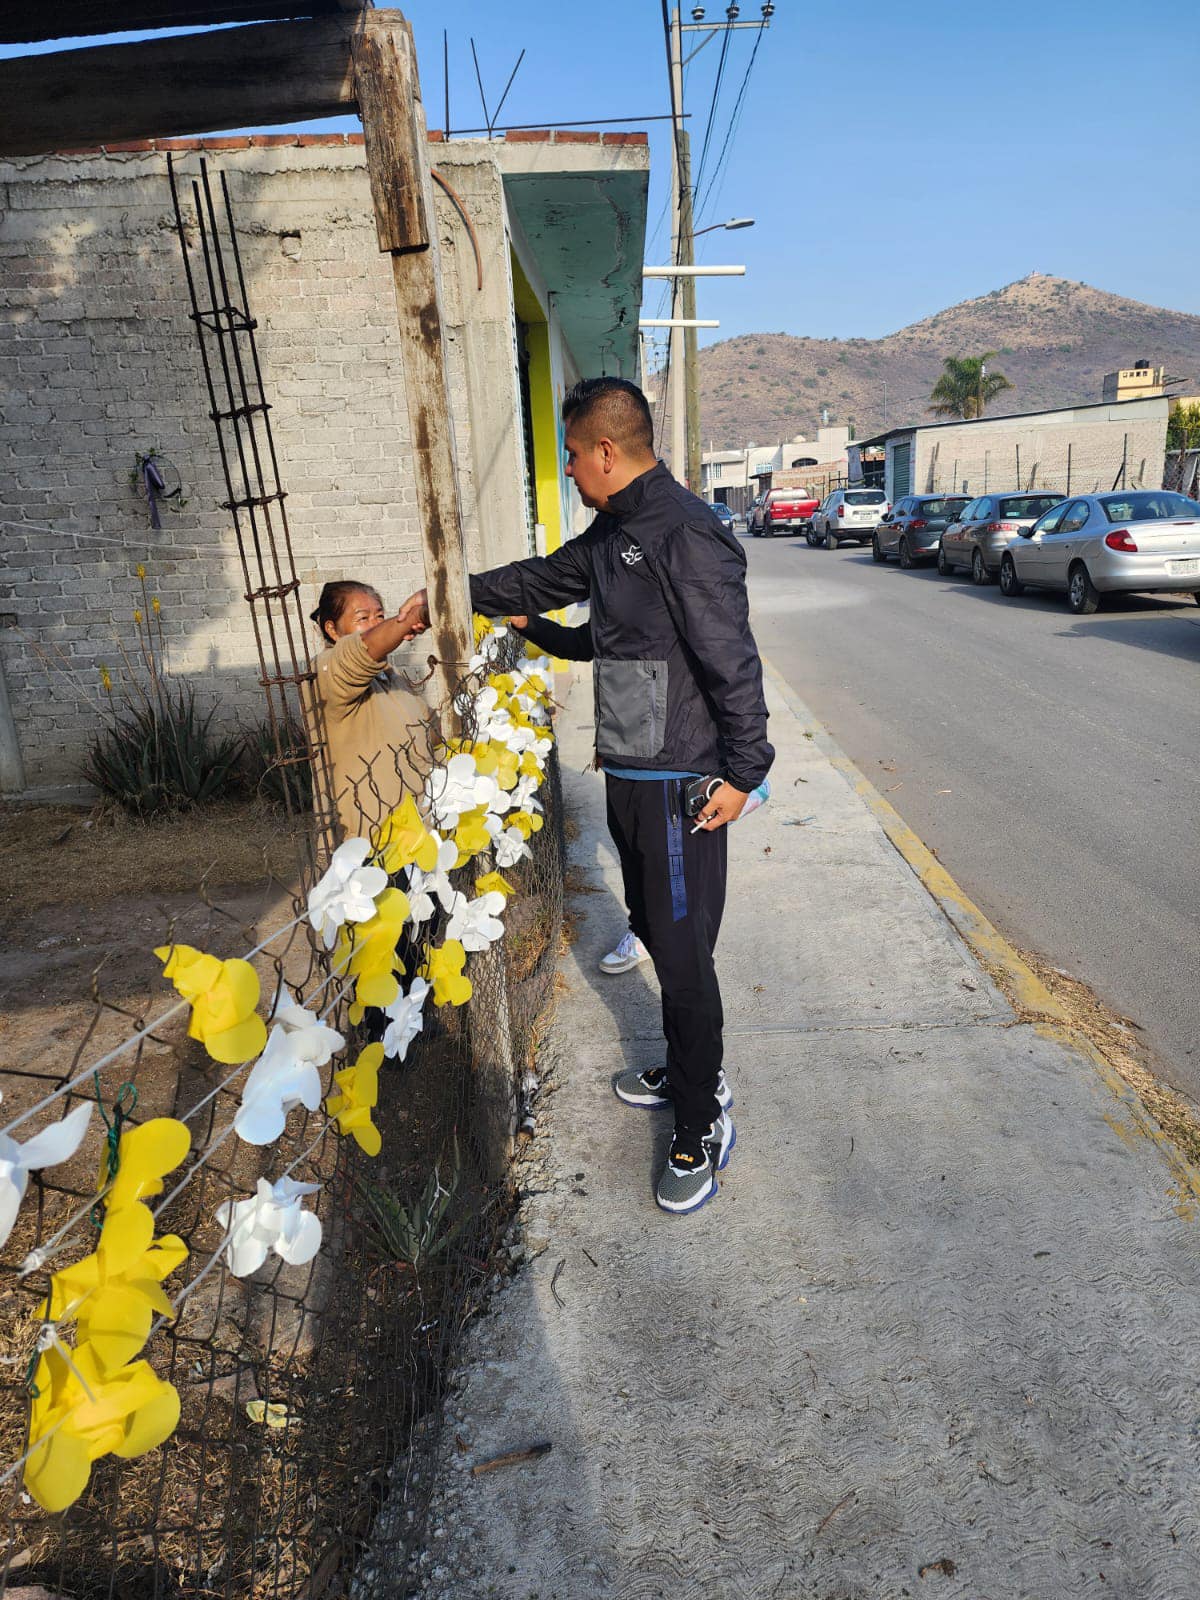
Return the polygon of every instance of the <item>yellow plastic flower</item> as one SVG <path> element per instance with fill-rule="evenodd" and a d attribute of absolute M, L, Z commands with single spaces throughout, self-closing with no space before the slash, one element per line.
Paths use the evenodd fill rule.
<path fill-rule="evenodd" d="M 410 793 L 382 822 L 372 834 L 374 852 L 380 864 L 390 874 L 395 874 L 404 867 L 415 863 L 422 871 L 432 871 L 436 867 L 438 843 L 425 827 L 417 809 L 414 797 Z"/>
<path fill-rule="evenodd" d="M 113 689 L 113 683 L 110 671 L 106 665 L 101 664 L 99 670 L 100 680 L 103 688 L 107 693 L 111 694 Z"/>
<path fill-rule="evenodd" d="M 494 625 L 492 620 L 479 614 L 473 614 L 473 631 L 474 641 L 477 647 L 482 640 L 492 629 Z"/>
<path fill-rule="evenodd" d="M 372 1112 L 378 1101 L 378 1073 L 383 1060 L 383 1046 L 381 1041 L 368 1045 L 361 1051 L 354 1065 L 337 1072 L 334 1080 L 341 1093 L 330 1094 L 326 1101 L 326 1111 L 336 1120 L 340 1134 L 350 1133 L 368 1156 L 377 1156 L 381 1148 L 381 1134 L 372 1121 Z"/>
<path fill-rule="evenodd" d="M 490 674 L 487 680 L 488 686 L 493 687 L 502 698 L 512 694 L 517 686 L 516 678 L 510 673 Z"/>
<path fill-rule="evenodd" d="M 192 1006 L 188 1035 L 201 1041 L 213 1059 L 224 1064 L 240 1064 L 260 1054 L 266 1042 L 265 1022 L 254 1013 L 260 996 L 259 976 L 248 962 L 238 958 L 222 960 L 186 945 L 156 947 L 154 954 L 164 962 L 164 975 Z"/>
<path fill-rule="evenodd" d="M 455 866 L 461 866 L 467 861 L 490 847 L 492 840 L 485 823 L 486 812 L 483 807 L 462 815 L 453 836 L 455 844 L 458 846 L 459 856 Z"/>
<path fill-rule="evenodd" d="M 355 978 L 355 1003 L 351 1010 L 351 1020 L 361 1020 L 361 1008 L 368 1006 L 385 1007 L 397 998 L 399 987 L 395 974 L 406 969 L 397 954 L 397 946 L 411 911 L 407 895 L 397 888 L 389 887 L 381 892 L 375 903 L 375 915 L 366 922 L 344 925 L 338 939 L 334 957 L 335 970 Z"/>
<path fill-rule="evenodd" d="M 494 777 L 502 790 L 509 791 L 515 786 L 518 776 L 518 755 L 497 741 L 481 741 L 474 746 L 473 752 L 478 770 L 484 775 Z"/>
<path fill-rule="evenodd" d="M 530 659 L 537 659 L 546 655 L 544 648 L 538 646 L 531 640 L 526 640 L 524 647 L 524 654 Z"/>
<path fill-rule="evenodd" d="M 527 842 L 531 835 L 541 829 L 544 820 L 542 814 L 518 810 L 510 813 L 505 820 L 508 826 L 515 827 Z"/>
<path fill-rule="evenodd" d="M 519 763 L 519 772 L 523 776 L 536 778 L 540 782 L 544 777 L 544 765 L 534 750 L 530 749 L 524 752 Z"/>
<path fill-rule="evenodd" d="M 110 1453 L 129 1460 L 161 1445 L 179 1424 L 180 1404 L 177 1390 L 157 1376 L 145 1360 L 107 1371 L 94 1348 L 86 1343 L 76 1348 L 69 1358 L 53 1346 L 42 1355 L 35 1372 L 30 1427 L 31 1454 L 25 1466 L 24 1482 L 31 1495 L 46 1512 L 59 1512 L 77 1500 L 87 1486 L 92 1462 Z"/>
<path fill-rule="evenodd" d="M 188 1248 L 176 1234 L 154 1239 L 154 1218 L 148 1207 L 139 1202 L 108 1213 L 95 1252 L 52 1276 L 50 1295 L 36 1314 L 51 1321 L 76 1320 L 79 1343 L 88 1343 L 107 1371 L 120 1367 L 138 1355 L 147 1341 L 155 1312 L 168 1316 L 173 1308 L 160 1284 L 188 1258 Z"/>
<path fill-rule="evenodd" d="M 516 891 L 512 885 L 497 871 L 493 871 L 476 879 L 475 886 L 477 895 L 483 895 L 492 892 L 499 892 L 507 898 L 515 895 Z"/>
<path fill-rule="evenodd" d="M 105 1208 L 109 1215 L 163 1191 L 165 1175 L 180 1165 L 190 1149 L 191 1133 L 185 1124 L 174 1118 L 156 1118 L 122 1133 L 119 1143 L 117 1173 L 105 1198 Z M 100 1186 L 106 1181 L 106 1168 L 102 1167 Z"/>
<path fill-rule="evenodd" d="M 432 983 L 434 1004 L 459 1006 L 469 1000 L 473 991 L 472 981 L 463 974 L 466 957 L 465 949 L 459 940 L 447 940 L 440 946 L 429 951 L 426 961 L 418 971 Z"/>

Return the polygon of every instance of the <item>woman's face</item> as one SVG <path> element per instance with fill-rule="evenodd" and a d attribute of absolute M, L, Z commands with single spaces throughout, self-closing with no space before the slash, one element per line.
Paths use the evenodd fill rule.
<path fill-rule="evenodd" d="M 370 590 L 356 590 L 344 606 L 336 622 L 325 625 L 332 641 L 353 632 L 363 633 L 384 621 L 385 615 L 381 598 Z"/>

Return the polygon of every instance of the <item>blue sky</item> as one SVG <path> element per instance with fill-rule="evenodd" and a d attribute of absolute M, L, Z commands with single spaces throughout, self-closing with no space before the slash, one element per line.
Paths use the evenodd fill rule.
<path fill-rule="evenodd" d="M 1010 0 L 995 6 L 972 0 L 860 0 L 845 10 L 779 0 L 762 41 L 725 171 L 700 197 L 700 223 L 749 214 L 757 226 L 698 240 L 700 260 L 745 262 L 748 277 L 701 285 L 699 314 L 722 319 L 711 339 L 756 331 L 875 337 L 1037 269 L 1159 305 L 1200 313 L 1200 210 L 1195 201 L 1196 86 L 1200 57 L 1194 0 Z M 468 39 L 474 35 L 489 104 L 494 106 L 522 47 L 527 52 L 505 104 L 504 119 L 519 123 L 645 115 L 669 109 L 660 0 L 486 0 L 410 0 L 429 125 L 443 122 L 442 29 L 450 33 L 452 125 L 477 126 L 483 120 Z M 717 38 L 691 64 L 685 91 L 695 162 L 703 138 L 720 50 Z M 721 145 L 756 34 L 732 33 L 708 165 Z M 667 123 L 647 123 L 652 149 L 651 226 L 666 214 Z M 647 259 L 667 259 L 665 226 L 648 242 Z M 758 19 L 760 0 L 744 0 L 742 20 Z"/>

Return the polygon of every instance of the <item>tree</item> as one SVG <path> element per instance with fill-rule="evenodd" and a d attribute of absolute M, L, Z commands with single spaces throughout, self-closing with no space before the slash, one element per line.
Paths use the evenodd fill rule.
<path fill-rule="evenodd" d="M 929 410 L 940 417 L 974 419 L 981 416 L 988 402 L 1004 391 L 1015 387 L 1002 373 L 990 369 L 989 365 L 994 359 L 997 352 L 989 351 L 979 356 L 945 358 L 943 372 L 932 389 Z"/>
<path fill-rule="evenodd" d="M 1168 450 L 1187 450 L 1200 448 L 1200 403 L 1183 403 L 1173 408 L 1169 416 L 1166 441 Z"/>

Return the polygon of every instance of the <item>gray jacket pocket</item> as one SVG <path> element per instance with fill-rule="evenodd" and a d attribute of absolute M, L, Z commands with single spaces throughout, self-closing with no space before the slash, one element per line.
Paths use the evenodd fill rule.
<path fill-rule="evenodd" d="M 597 752 L 602 757 L 649 759 L 657 756 L 665 743 L 668 681 L 668 667 L 666 661 L 645 661 L 597 659 L 594 664 L 597 744 Z"/>

